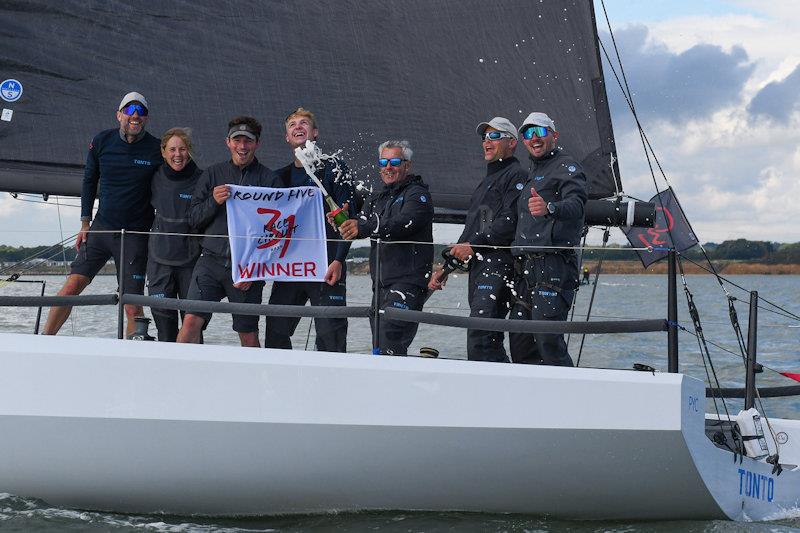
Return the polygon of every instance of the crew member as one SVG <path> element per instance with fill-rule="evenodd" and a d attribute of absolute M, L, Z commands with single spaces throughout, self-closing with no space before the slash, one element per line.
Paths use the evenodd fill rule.
<path fill-rule="evenodd" d="M 552 119 L 544 113 L 534 112 L 528 116 L 519 130 L 530 156 L 530 176 L 524 187 L 518 203 L 518 221 L 512 251 L 522 264 L 522 282 L 528 286 L 517 288 L 530 296 L 530 318 L 535 320 L 565 321 L 579 281 L 577 259 L 574 247 L 578 246 L 584 223 L 584 212 L 587 195 L 586 179 L 579 163 L 556 145 L 559 135 Z M 543 364 L 566 366 L 573 366 L 563 334 L 535 334 L 535 349 Z M 524 318 L 512 312 L 512 319 Z"/>
<path fill-rule="evenodd" d="M 345 221 L 339 229 L 343 239 L 371 238 L 370 269 L 374 289 L 373 305 L 380 309 L 391 307 L 421 311 L 431 271 L 433 256 L 432 234 L 433 206 L 428 187 L 419 176 L 410 173 L 413 152 L 408 141 L 389 140 L 381 144 L 378 149 L 380 174 L 384 186 L 371 194 L 357 218 Z M 381 318 L 378 327 L 379 335 L 374 347 L 376 354 L 405 355 L 418 330 L 418 324 Z M 373 312 L 372 324 L 374 340 L 376 326 Z M 376 239 L 382 240 L 379 248 Z"/>
<path fill-rule="evenodd" d="M 513 240 L 517 222 L 517 201 L 528 175 L 513 154 L 518 140 L 516 127 L 507 118 L 495 117 L 489 121 L 480 123 L 477 127 L 477 133 L 481 136 L 484 159 L 487 163 L 486 175 L 473 193 L 467 214 L 464 229 L 456 245 L 449 251 L 457 260 L 470 263 L 468 291 L 471 317 L 490 318 L 505 318 L 513 301 L 513 259 L 509 246 Z M 469 360 L 478 361 L 509 362 L 503 344 L 503 332 L 498 332 L 470 329 L 467 333 L 467 354 Z M 442 289 L 445 280 L 440 269 L 432 276 L 428 287 L 433 290 Z"/>
<path fill-rule="evenodd" d="M 193 144 L 188 130 L 173 127 L 163 134 L 161 140 L 161 154 L 165 162 L 153 176 L 151 203 L 155 211 L 155 217 L 150 234 L 147 273 L 148 295 L 153 297 L 186 299 L 194 266 L 200 253 L 199 238 L 187 236 L 191 231 L 189 220 L 189 210 L 194 189 L 202 172 L 193 160 Z M 153 307 L 151 311 L 158 331 L 158 340 L 172 342 L 176 340 L 179 328 L 178 311 Z"/>
<path fill-rule="evenodd" d="M 308 301 L 314 306 L 346 306 L 346 259 L 351 243 L 342 241 L 333 225 L 326 224 L 328 267 L 325 274 L 324 282 L 296 282 L 276 281 L 273 285 L 269 303 L 285 305 L 304 305 Z M 325 160 L 323 168 L 316 171 L 315 175 L 338 205 L 353 205 L 353 186 L 345 165 L 339 161 Z M 307 140 L 317 141 L 318 127 L 314 114 L 300 106 L 285 119 L 285 139 L 294 154 L 295 149 L 304 145 Z M 316 349 L 320 351 L 346 352 L 347 318 L 315 318 Z M 292 349 L 291 338 L 299 322 L 299 317 L 273 317 L 267 323 L 264 347 Z M 279 187 L 315 186 L 313 180 L 308 175 L 296 155 L 293 162 L 277 171 L 277 182 Z M 326 213 L 330 209 L 325 205 Z"/>
<path fill-rule="evenodd" d="M 143 294 L 147 261 L 147 233 L 153 219 L 153 211 L 150 202 L 150 181 L 161 161 L 159 140 L 144 130 L 149 114 L 149 105 L 144 96 L 137 92 L 130 92 L 123 97 L 115 114 L 120 127 L 102 131 L 93 138 L 89 146 L 81 194 L 81 227 L 76 240 L 77 256 L 65 283 L 57 294 L 61 296 L 79 295 L 112 256 L 116 265 L 118 282 L 125 293 Z M 71 312 L 71 306 L 51 307 L 42 334 L 56 335 Z M 128 336 L 135 331 L 134 318 L 143 314 L 142 306 L 125 304 Z M 126 234 L 124 240 L 125 278 L 119 279 L 121 230 L 136 232 Z M 92 215 L 95 199 L 100 201 L 93 223 Z"/>
<path fill-rule="evenodd" d="M 189 214 L 190 222 L 194 230 L 205 234 L 201 241 L 201 252 L 194 269 L 187 299 L 209 301 L 219 301 L 226 297 L 230 303 L 261 303 L 264 281 L 233 283 L 231 273 L 231 256 L 228 236 L 226 201 L 231 195 L 229 184 L 248 186 L 275 187 L 275 174 L 256 159 L 255 152 L 260 145 L 261 125 L 253 117 L 239 116 L 229 122 L 226 143 L 232 159 L 210 166 L 200 178 L 193 194 Z M 238 333 L 242 346 L 260 347 L 258 336 L 259 315 L 233 315 L 233 329 Z M 211 318 L 211 313 L 187 312 L 177 342 L 200 342 L 202 330 Z"/>

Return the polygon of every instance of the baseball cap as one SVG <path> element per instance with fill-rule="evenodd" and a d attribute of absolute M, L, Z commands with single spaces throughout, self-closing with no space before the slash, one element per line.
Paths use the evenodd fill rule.
<path fill-rule="evenodd" d="M 517 130 L 513 123 L 508 119 L 501 117 L 495 117 L 487 122 L 482 122 L 477 126 L 476 131 L 479 135 L 483 135 L 488 127 L 491 127 L 498 131 L 510 134 L 516 141 L 518 139 Z"/>
<path fill-rule="evenodd" d="M 247 124 L 237 124 L 230 129 L 228 133 L 228 138 L 234 138 L 240 136 L 244 136 L 257 141 L 258 137 L 257 133 Z"/>
<path fill-rule="evenodd" d="M 557 131 L 554 122 L 547 114 L 540 112 L 531 112 L 528 116 L 523 123 L 519 130 L 521 133 L 527 126 L 541 126 L 549 128 L 553 131 Z"/>
<path fill-rule="evenodd" d="M 125 95 L 118 106 L 118 110 L 120 110 L 128 104 L 135 101 L 140 102 L 143 106 L 149 110 L 149 105 L 147 101 L 143 95 L 139 93 L 134 91 L 135 92 L 130 92 Z"/>

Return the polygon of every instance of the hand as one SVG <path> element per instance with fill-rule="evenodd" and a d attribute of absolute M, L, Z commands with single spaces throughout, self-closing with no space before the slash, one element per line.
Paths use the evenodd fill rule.
<path fill-rule="evenodd" d="M 466 262 L 470 260 L 474 255 L 473 249 L 469 243 L 460 243 L 453 246 L 450 250 L 450 254 L 458 260 L 462 262 Z"/>
<path fill-rule="evenodd" d="M 333 219 L 333 215 L 330 211 L 325 215 L 328 223 L 330 225 L 334 228 L 337 229 L 336 225 Z M 342 212 L 350 214 L 349 213 L 349 205 L 346 201 L 341 207 Z"/>
<path fill-rule="evenodd" d="M 249 290 L 252 283 L 253 282 L 247 281 L 243 281 L 241 282 L 235 283 L 234 282 L 233 287 L 242 291 L 245 292 Z"/>
<path fill-rule="evenodd" d="M 339 232 L 344 240 L 353 240 L 357 238 L 358 232 L 358 224 L 357 220 L 353 219 L 347 219 L 339 228 Z"/>
<path fill-rule="evenodd" d="M 443 268 L 439 268 L 434 271 L 428 284 L 428 290 L 441 290 L 445 287 L 448 277 L 443 275 Z"/>
<path fill-rule="evenodd" d="M 538 194 L 533 186 L 531 189 L 531 197 L 528 201 L 528 208 L 530 212 L 533 216 L 544 216 L 547 212 L 546 203 L 542 197 L 538 195 Z"/>
<path fill-rule="evenodd" d="M 342 264 L 339 260 L 335 260 L 329 265 L 323 280 L 329 285 L 333 286 L 340 280 L 342 272 Z"/>
<path fill-rule="evenodd" d="M 81 224 L 81 228 L 78 233 L 76 239 L 75 246 L 76 250 L 79 250 L 81 245 L 88 240 L 88 232 L 90 228 L 90 223 L 82 221 Z"/>
<path fill-rule="evenodd" d="M 231 196 L 230 191 L 230 187 L 224 184 L 214 187 L 213 192 L 213 197 L 215 201 L 218 205 L 224 204 L 227 199 Z"/>

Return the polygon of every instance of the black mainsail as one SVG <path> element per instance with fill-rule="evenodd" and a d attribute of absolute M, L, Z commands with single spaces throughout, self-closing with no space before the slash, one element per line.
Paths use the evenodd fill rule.
<path fill-rule="evenodd" d="M 320 122 L 322 147 L 329 152 L 340 149 L 360 180 L 374 180 L 377 143 L 390 138 L 409 138 L 415 150 L 415 170 L 428 180 L 440 215 L 463 211 L 484 170 L 475 125 L 499 114 L 518 124 L 530 111 L 545 111 L 554 117 L 562 134 L 561 144 L 585 164 L 592 198 L 607 198 L 620 189 L 613 135 L 599 55 L 592 1 L 584 0 L 486 2 L 478 0 L 435 2 L 423 0 L 361 2 L 357 0 L 234 3 L 211 1 L 156 2 L 7 0 L 0 5 L 4 47 L 0 48 L 0 77 L 19 80 L 25 90 L 18 102 L 0 102 L 14 117 L 0 122 L 0 190 L 78 195 L 88 142 L 99 129 L 115 127 L 114 110 L 121 96 L 132 89 L 144 93 L 153 109 L 148 129 L 156 134 L 172 126 L 190 126 L 195 134 L 198 164 L 204 166 L 227 157 L 223 141 L 227 121 L 236 114 L 251 114 L 266 127 L 260 158 L 274 168 L 290 160 L 283 136 L 283 118 L 300 104 L 316 112 Z"/>

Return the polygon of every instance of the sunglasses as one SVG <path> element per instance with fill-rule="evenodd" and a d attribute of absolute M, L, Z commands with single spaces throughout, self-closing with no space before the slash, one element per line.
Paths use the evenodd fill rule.
<path fill-rule="evenodd" d="M 140 117 L 148 116 L 148 110 L 143 106 L 139 104 L 128 104 L 127 106 L 123 107 L 121 111 L 126 115 L 131 117 L 134 113 L 138 113 Z"/>
<path fill-rule="evenodd" d="M 531 140 L 534 136 L 538 138 L 543 138 L 548 135 L 549 131 L 546 127 L 538 126 L 530 126 L 521 132 L 525 140 Z"/>
<path fill-rule="evenodd" d="M 405 160 L 401 158 L 393 158 L 389 159 L 385 158 L 381 158 L 377 161 L 380 167 L 384 168 L 388 166 L 395 167 L 399 167 Z"/>
<path fill-rule="evenodd" d="M 504 132 L 496 131 L 490 131 L 492 132 L 487 132 L 482 136 L 483 140 L 491 140 L 496 141 L 505 138 L 513 138 L 510 134 Z"/>

